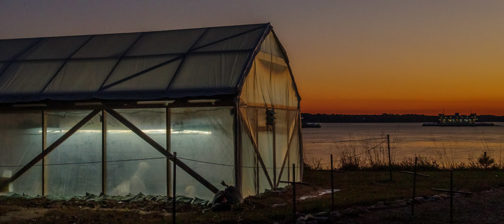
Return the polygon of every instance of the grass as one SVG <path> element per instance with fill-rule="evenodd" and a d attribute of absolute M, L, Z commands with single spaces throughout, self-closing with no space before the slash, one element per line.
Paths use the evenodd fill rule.
<path fill-rule="evenodd" d="M 335 188 L 342 190 L 335 193 L 335 205 L 337 210 L 355 206 L 365 206 L 374 204 L 380 201 L 390 201 L 398 199 L 411 199 L 412 187 L 412 175 L 393 171 L 393 181 L 389 181 L 389 175 L 388 171 L 355 170 L 357 171 L 338 171 L 334 173 Z M 235 207 L 230 211 L 221 212 L 203 211 L 199 209 L 191 210 L 177 214 L 177 220 L 181 223 L 280 223 L 292 223 L 292 192 L 290 186 L 286 188 L 278 192 L 270 192 L 246 199 L 244 203 Z M 63 220 L 70 222 L 88 221 L 97 223 L 118 221 L 128 223 L 171 223 L 170 210 L 166 211 L 161 208 L 145 211 L 141 214 L 138 209 L 123 210 L 119 209 L 114 210 L 84 209 L 77 207 L 62 207 L 48 206 L 52 209 L 43 217 L 35 221 L 42 223 L 54 223 Z M 493 188 L 504 186 L 504 171 L 492 169 L 484 170 L 454 170 L 454 179 L 455 189 L 465 191 L 478 192 Z M 428 196 L 441 193 L 430 190 L 434 187 L 441 188 L 449 188 L 449 172 L 442 170 L 426 170 L 419 172 L 430 176 L 428 177 L 417 176 L 417 196 Z M 302 195 L 312 195 L 318 191 L 330 188 L 330 171 L 305 169 L 303 181 L 308 185 L 297 185 L 298 198 Z M 297 211 L 301 213 L 316 213 L 330 210 L 330 195 L 325 195 L 318 198 L 309 199 L 297 202 Z M 382 217 L 392 219 L 403 220 L 404 214 L 395 214 L 391 211 L 382 211 Z M 0 206 L 0 212 L 11 208 L 7 202 Z M 273 208 L 274 203 L 284 205 Z M 14 203 L 18 209 L 24 206 Z M 433 208 L 431 213 L 426 213 L 431 215 L 437 211 Z M 423 217 L 418 217 L 420 221 Z"/>
<path fill-rule="evenodd" d="M 335 193 L 335 208 L 340 209 L 360 205 L 371 205 L 379 201 L 386 201 L 404 198 L 410 198 L 412 193 L 412 175 L 393 171 L 393 181 L 388 181 L 389 173 L 385 171 L 346 171 L 335 173 L 335 187 L 342 191 Z M 218 223 L 223 222 L 268 223 L 275 222 L 286 223 L 291 221 L 291 190 L 282 193 L 265 195 L 259 198 L 254 198 L 247 204 L 228 212 L 211 212 L 204 214 L 187 214 L 180 217 L 182 222 Z M 462 170 L 454 172 L 454 189 L 475 192 L 481 191 L 496 187 L 504 186 L 504 172 L 500 170 Z M 417 196 L 428 196 L 440 193 L 430 189 L 434 187 L 449 188 L 449 171 L 425 171 L 421 174 L 429 175 L 429 177 L 417 177 Z M 306 170 L 304 181 L 310 185 L 300 187 L 299 191 L 306 193 L 318 189 L 330 189 L 330 172 L 324 171 Z M 313 213 L 330 210 L 330 195 L 325 195 L 319 198 L 297 202 L 298 213 Z M 286 202 L 287 206 L 272 209 L 271 205 Z"/>

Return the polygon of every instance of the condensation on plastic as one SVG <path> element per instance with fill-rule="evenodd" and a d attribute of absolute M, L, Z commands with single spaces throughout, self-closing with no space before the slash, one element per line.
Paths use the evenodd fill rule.
<path fill-rule="evenodd" d="M 22 55 L 19 59 L 65 59 L 71 56 L 71 54 L 77 50 L 86 43 L 91 36 L 70 36 L 68 37 L 62 37 L 46 38 L 44 39 L 34 47 L 27 52 Z"/>
<path fill-rule="evenodd" d="M 14 59 L 14 57 L 22 52 L 29 47 L 38 40 L 36 39 L 16 39 L 12 40 L 8 40 L 0 41 L 0 61 L 4 61 Z"/>
<path fill-rule="evenodd" d="M 239 75 L 248 57 L 248 53 L 217 53 L 215 54 L 211 54 L 191 55 L 186 58 L 178 74 L 174 78 L 173 83 L 170 88 L 170 90 L 192 89 L 209 89 L 230 88 L 234 88 L 239 78 Z"/>
<path fill-rule="evenodd" d="M 137 38 L 141 34 L 135 33 L 130 33 L 126 34 L 119 34 L 101 35 L 95 36 L 75 54 L 72 58 L 83 58 L 106 57 L 120 57 Z"/>
<path fill-rule="evenodd" d="M 133 90 L 131 91 L 146 90 L 165 90 L 172 79 L 181 61 L 180 59 L 179 59 L 167 64 L 125 81 L 114 85 L 106 89 L 105 92 L 116 91 L 126 91 Z M 119 80 L 119 78 L 125 78 L 135 74 L 131 72 L 137 72 L 153 66 L 153 63 L 159 64 L 170 59 L 166 57 L 151 60 L 139 59 L 122 61 L 115 75 L 114 80 Z"/>
<path fill-rule="evenodd" d="M 52 196 L 69 197 L 77 195 L 83 195 L 86 193 L 99 194 L 101 190 L 101 123 L 99 117 L 95 116 L 82 127 L 51 152 L 45 159 L 46 167 L 47 194 Z M 47 142 L 48 146 L 66 133 L 81 120 L 92 111 L 49 111 L 47 114 Z"/>
<path fill-rule="evenodd" d="M 176 152 L 179 159 L 219 189 L 225 188 L 221 185 L 222 180 L 229 185 L 234 185 L 234 151 L 233 116 L 231 107 L 202 107 L 198 108 L 175 108 L 171 109 L 171 151 Z M 177 166 L 177 180 L 176 193 L 182 195 L 201 198 L 209 200 L 213 199 L 213 193 L 188 174 Z M 190 160 L 204 161 L 205 163 Z"/>
<path fill-rule="evenodd" d="M 140 40 L 135 44 L 127 55 L 128 56 L 150 55 L 169 54 L 177 54 L 186 53 L 190 48 L 198 39 L 204 31 L 204 29 L 190 29 L 188 30 L 183 30 L 167 31 L 147 33 L 143 34 Z"/>
<path fill-rule="evenodd" d="M 53 61 L 49 62 L 36 62 L 16 63 L 12 63 L 7 69 L 0 77 L 0 94 L 20 94 L 39 93 L 45 85 L 50 79 L 62 64 L 62 61 Z"/>
<path fill-rule="evenodd" d="M 42 145 L 41 112 L 24 112 L 22 113 L 0 113 L 0 151 L 2 155 L 0 158 L 0 178 L 9 178 L 30 161 L 37 155 L 42 152 Z M 16 180 L 9 185 L 8 191 L 13 193 L 32 195 L 41 195 L 42 183 L 42 173 L 40 163 L 38 163 Z"/>
<path fill-rule="evenodd" d="M 44 93 L 76 93 L 89 92 L 93 93 L 97 91 L 116 62 L 116 59 L 109 59 L 105 60 L 87 60 L 69 61 L 60 71 L 44 91 Z"/>
<path fill-rule="evenodd" d="M 278 106 L 283 106 L 293 108 L 297 108 L 298 104 L 298 100 L 293 80 L 289 72 L 288 66 L 283 57 L 276 56 L 279 47 L 272 33 L 269 33 L 266 39 L 270 42 L 264 42 L 261 46 L 261 50 L 257 55 L 247 76 L 243 85 L 241 97 L 241 103 L 247 105 L 260 105 L 270 107 L 273 105 Z"/>
<path fill-rule="evenodd" d="M 149 144 L 113 117 L 107 114 L 107 162 L 107 182 L 107 193 L 111 195 L 121 195 L 142 193 L 152 195 L 166 195 L 166 160 L 164 156 Z M 166 134 L 165 109 L 126 109 L 117 111 L 136 126 L 162 146 L 166 147 Z"/>

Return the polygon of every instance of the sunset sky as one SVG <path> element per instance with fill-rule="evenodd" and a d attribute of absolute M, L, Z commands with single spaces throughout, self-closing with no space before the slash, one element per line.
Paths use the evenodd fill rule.
<path fill-rule="evenodd" d="M 470 0 L 394 0 L 351 0 L 345 1 L 293 0 L 289 1 L 193 0 L 176 1 L 98 0 L 75 1 L 61 0 L 30 1 L 26 0 L 0 0 L 0 39 L 26 37 L 145 31 L 271 22 L 278 36 L 287 50 L 301 96 L 303 112 L 350 114 L 415 113 L 431 114 L 455 112 L 504 115 L 504 1 Z"/>

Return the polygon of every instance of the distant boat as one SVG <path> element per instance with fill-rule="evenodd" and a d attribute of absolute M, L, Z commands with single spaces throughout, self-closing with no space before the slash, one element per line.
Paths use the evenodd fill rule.
<path fill-rule="evenodd" d="M 489 123 L 477 122 L 478 119 L 476 114 L 475 113 L 468 115 L 461 115 L 458 113 L 453 114 L 455 115 L 449 115 L 439 114 L 438 116 L 438 120 L 437 122 L 433 122 L 423 123 L 423 126 L 448 126 L 452 127 L 469 126 L 494 126 L 494 123 Z"/>
<path fill-rule="evenodd" d="M 321 128 L 321 127 L 320 123 L 304 122 L 302 124 L 302 128 Z"/>

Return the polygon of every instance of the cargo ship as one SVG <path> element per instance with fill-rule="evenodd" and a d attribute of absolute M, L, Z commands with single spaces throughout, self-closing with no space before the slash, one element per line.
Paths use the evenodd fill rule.
<path fill-rule="evenodd" d="M 449 115 L 439 114 L 438 117 L 438 121 L 436 122 L 423 123 L 423 126 L 477 126 L 494 126 L 494 123 L 491 123 L 477 122 L 478 118 L 476 114 L 474 113 L 473 113 L 469 115 L 461 115 L 458 113 L 453 114 L 455 115 Z"/>

